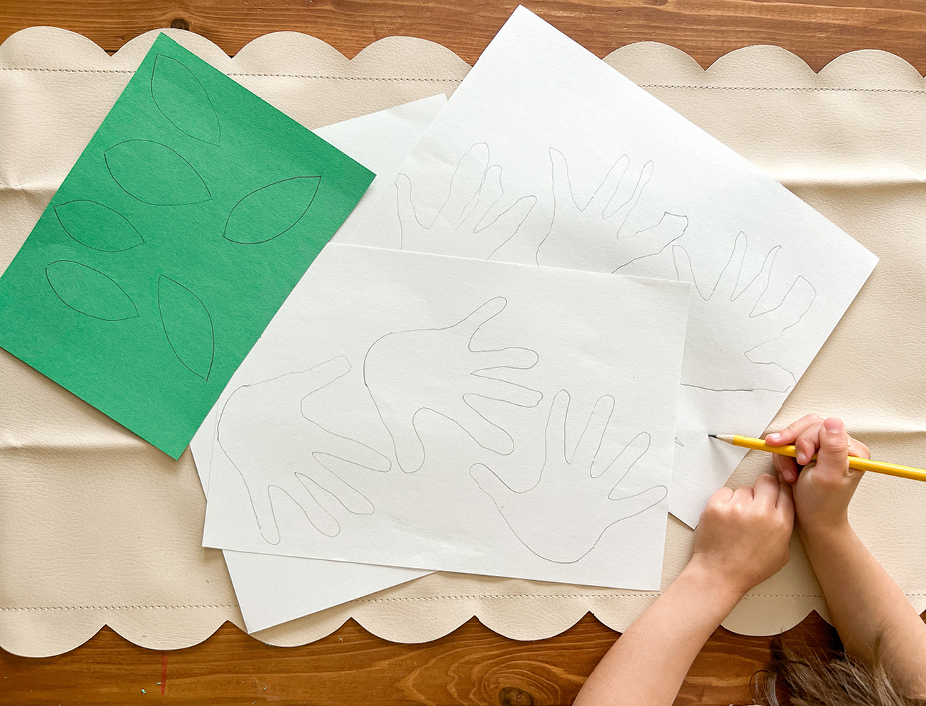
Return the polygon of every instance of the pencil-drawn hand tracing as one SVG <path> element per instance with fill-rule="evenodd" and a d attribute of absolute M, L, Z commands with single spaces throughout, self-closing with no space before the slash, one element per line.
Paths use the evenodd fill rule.
<path fill-rule="evenodd" d="M 685 350 L 698 351 L 697 357 L 686 355 L 681 384 L 716 391 L 758 391 L 788 392 L 796 382 L 794 374 L 762 354 L 762 347 L 780 337 L 785 330 L 797 324 L 811 307 L 816 296 L 814 287 L 802 275 L 796 278 L 782 300 L 773 306 L 763 307 L 761 303 L 770 282 L 775 259 L 781 248 L 777 246 L 767 252 L 760 272 L 750 279 L 743 271 L 744 261 L 748 247 L 747 237 L 741 232 L 737 237 L 730 257 L 714 286 L 706 296 L 701 291 L 694 275 L 688 253 L 682 246 L 673 246 L 673 254 L 678 280 L 693 283 L 695 291 L 691 298 Z M 738 346 L 731 345 L 729 330 L 732 321 L 737 321 L 737 331 L 741 341 L 749 341 Z M 687 364 L 690 359 L 700 361 L 697 366 Z"/>
<path fill-rule="evenodd" d="M 371 346 L 366 355 L 363 370 L 364 380 L 382 421 L 392 437 L 397 460 L 404 472 L 418 471 L 425 462 L 425 448 L 418 426 L 428 413 L 439 415 L 456 423 L 480 446 L 500 454 L 510 454 L 514 449 L 512 437 L 478 410 L 480 399 L 492 399 L 524 407 L 535 407 L 543 397 L 540 392 L 501 378 L 512 371 L 532 368 L 538 361 L 537 352 L 526 348 L 510 347 L 496 350 L 474 348 L 472 340 L 483 325 L 503 311 L 508 301 L 501 296 L 486 302 L 462 320 L 447 327 L 401 331 L 384 335 Z"/>
<path fill-rule="evenodd" d="M 613 165 L 589 200 L 583 206 L 577 202 L 570 180 L 567 162 L 558 150 L 550 148 L 554 206 L 554 215 L 548 234 L 540 244 L 536 254 L 536 265 L 599 270 L 614 272 L 638 259 L 657 254 L 683 235 L 689 222 L 686 216 L 664 212 L 658 222 L 640 223 L 634 219 L 634 212 L 652 175 L 654 163 L 646 162 L 632 187 L 624 178 L 630 170 L 630 158 L 625 154 Z"/>
<path fill-rule="evenodd" d="M 401 249 L 482 259 L 486 259 L 514 236 L 531 211 L 536 201 L 535 196 L 523 196 L 498 215 L 496 207 L 505 205 L 500 203 L 504 196 L 501 166 L 491 165 L 488 146 L 482 143 L 474 144 L 460 160 L 452 177 L 447 197 L 434 217 L 422 219 L 414 202 L 411 182 L 407 175 L 399 173 L 396 182 Z"/>
<path fill-rule="evenodd" d="M 665 486 L 655 486 L 631 495 L 623 494 L 618 488 L 632 467 L 648 450 L 651 440 L 648 432 L 641 432 L 623 447 L 616 457 L 610 457 L 603 444 L 615 404 L 613 397 L 604 396 L 599 399 L 572 454 L 566 450 L 566 423 L 570 401 L 569 393 L 562 389 L 554 398 L 547 423 L 545 445 L 546 457 L 537 482 L 527 490 L 517 491 L 508 486 L 487 466 L 477 463 L 470 468 L 470 475 L 493 501 L 515 535 L 533 553 L 551 562 L 568 564 L 577 562 L 592 551 L 606 530 L 615 523 L 645 511 L 662 501 L 668 495 Z"/>
<path fill-rule="evenodd" d="M 228 398 L 221 412 L 217 428 L 217 441 L 246 484 L 254 514 L 264 541 L 277 545 L 281 540 L 273 505 L 285 495 L 298 505 L 315 528 L 324 535 L 335 536 L 340 532 L 340 524 L 331 512 L 334 499 L 344 509 L 356 515 L 366 515 L 374 513 L 373 503 L 351 484 L 351 478 L 359 473 L 390 471 L 391 465 L 389 459 L 365 444 L 329 431 L 303 414 L 302 406 L 306 398 L 347 375 L 352 367 L 346 358 L 338 357 L 307 370 L 284 375 L 262 382 L 239 387 Z M 273 419 L 268 419 L 265 412 L 274 409 Z"/>

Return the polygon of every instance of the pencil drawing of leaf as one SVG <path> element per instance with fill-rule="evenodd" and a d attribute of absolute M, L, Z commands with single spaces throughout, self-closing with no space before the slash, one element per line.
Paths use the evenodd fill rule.
<path fill-rule="evenodd" d="M 204 181 L 192 165 L 172 149 L 160 143 L 147 140 L 128 140 L 107 149 L 104 154 L 105 163 L 112 177 L 125 192 L 141 202 L 161 206 L 189 205 L 210 200 L 211 194 Z"/>
<path fill-rule="evenodd" d="M 163 116 L 179 130 L 198 140 L 215 145 L 220 143 L 220 124 L 214 107 L 205 89 L 193 73 L 183 64 L 170 56 L 158 54 L 153 67 L 150 84 L 152 99 Z"/>
<path fill-rule="evenodd" d="M 70 308 L 87 316 L 106 321 L 118 321 L 137 317 L 138 313 L 136 305 L 121 287 L 107 275 L 95 269 L 77 262 L 68 260 L 58 260 L 48 265 L 45 269 L 46 277 L 50 286 L 61 302 Z"/>
<path fill-rule="evenodd" d="M 160 276 L 158 283 L 158 305 L 164 331 L 170 345 L 179 361 L 191 372 L 204 380 L 208 380 L 214 358 L 214 332 L 211 316 L 202 301 L 188 288 L 168 277 Z"/>
<path fill-rule="evenodd" d="M 285 233 L 297 224 L 305 215 L 312 204 L 319 188 L 321 176 L 301 176 L 278 181 L 251 192 L 238 201 L 229 214 L 223 235 L 229 241 L 244 244 L 255 244 L 267 242 Z"/>
<path fill-rule="evenodd" d="M 71 238 L 91 249 L 108 252 L 122 252 L 144 243 L 144 239 L 126 218 L 116 211 L 104 205 L 88 200 L 76 200 L 56 205 L 54 210 L 60 224 Z"/>

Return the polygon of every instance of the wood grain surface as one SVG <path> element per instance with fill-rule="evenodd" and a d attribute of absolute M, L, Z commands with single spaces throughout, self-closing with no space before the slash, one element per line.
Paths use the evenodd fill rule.
<path fill-rule="evenodd" d="M 171 26 L 198 32 L 232 55 L 251 40 L 268 32 L 287 30 L 311 33 L 351 57 L 375 40 L 392 35 L 411 35 L 441 43 L 472 64 L 519 2 L 515 0 L 123 0 L 0 0 L 0 41 L 21 28 L 36 25 L 54 25 L 84 34 L 108 51 L 115 51 L 131 38 L 151 29 Z M 926 2 L 920 0 L 570 0 L 522 0 L 525 5 L 601 57 L 625 44 L 647 40 L 667 43 L 684 50 L 705 67 L 730 50 L 753 44 L 776 44 L 799 54 L 815 71 L 840 54 L 856 49 L 875 48 L 893 52 L 910 62 L 921 74 L 926 73 Z"/>
<path fill-rule="evenodd" d="M 201 645 L 171 652 L 157 652 L 137 647 L 106 628 L 83 646 L 65 655 L 38 660 L 18 657 L 0 651 L 0 701 L 5 704 L 80 704 L 103 705 L 146 703 L 241 705 L 245 704 L 393 706 L 397 704 L 539 706 L 569 704 L 592 669 L 615 640 L 616 634 L 588 615 L 573 627 L 557 637 L 534 642 L 519 642 L 500 637 L 473 619 L 446 637 L 420 645 L 393 644 L 375 637 L 351 620 L 330 636 L 305 647 L 277 648 L 264 645 L 227 624 Z M 769 658 L 770 637 L 747 638 L 718 629 L 697 659 L 676 702 L 679 706 L 751 704 L 750 680 Z M 835 633 L 816 613 L 785 635 L 792 643 L 835 644 Z"/>
<path fill-rule="evenodd" d="M 394 644 L 372 636 L 353 621 L 314 644 L 297 648 L 270 648 L 227 624 L 201 645 L 168 653 L 147 650 L 131 644 L 107 628 L 78 649 L 61 656 L 39 660 L 22 658 L 0 651 L 0 704 L 123 704 L 168 701 L 173 704 L 330 704 L 382 706 L 400 704 L 568 704 L 616 635 L 589 615 L 561 636 L 536 642 L 517 642 L 496 635 L 473 619 L 443 639 L 422 645 Z M 411 35 L 439 42 L 472 64 L 518 3 L 495 0 L 151 0 L 0 0 L 0 42 L 17 30 L 34 25 L 53 25 L 82 33 L 111 53 L 145 30 L 173 26 L 203 34 L 231 55 L 257 36 L 273 31 L 292 30 L 315 35 L 350 57 L 375 40 L 392 35 Z M 872 48 L 894 52 L 926 74 L 926 2 L 922 0 L 593 0 L 523 0 L 526 5 L 601 57 L 625 44 L 645 40 L 664 42 L 686 51 L 705 68 L 727 51 L 753 44 L 775 44 L 790 49 L 817 71 L 842 52 Z M 749 681 L 769 656 L 770 639 L 738 636 L 721 629 L 710 639 L 693 666 L 676 703 L 725 706 L 752 703 Z M 814 613 L 788 634 L 795 642 L 835 643 L 835 632 Z"/>

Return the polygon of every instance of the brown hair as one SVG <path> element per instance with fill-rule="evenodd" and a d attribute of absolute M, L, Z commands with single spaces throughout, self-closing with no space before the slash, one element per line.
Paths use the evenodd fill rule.
<path fill-rule="evenodd" d="M 799 653 L 789 644 L 778 641 L 772 648 L 772 659 L 764 670 L 753 676 L 753 691 L 758 701 L 769 706 L 926 706 L 926 700 L 907 697 L 876 655 L 872 663 L 863 662 L 842 652 L 825 651 L 822 657 L 818 652 Z"/>

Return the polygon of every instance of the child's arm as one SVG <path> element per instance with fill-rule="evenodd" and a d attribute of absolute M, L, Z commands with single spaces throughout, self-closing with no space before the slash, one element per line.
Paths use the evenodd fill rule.
<path fill-rule="evenodd" d="M 621 636 L 589 677 L 575 701 L 575 705 L 667 705 L 672 703 L 694 659 L 708 638 L 749 589 L 770 577 L 784 566 L 789 557 L 788 541 L 792 530 L 793 508 L 790 488 L 768 475 L 762 475 L 753 486 L 736 489 L 723 488 L 712 496 L 697 528 L 692 559 L 668 589 Z"/>
<path fill-rule="evenodd" d="M 926 697 L 926 626 L 896 584 L 862 543 L 849 525 L 847 511 L 849 503 L 863 473 L 848 468 L 848 455 L 870 458 L 867 447 L 848 436 L 842 422 L 835 418 L 824 420 L 812 415 L 799 420 L 780 433 L 769 435 L 766 440 L 772 445 L 797 444 L 798 460 L 775 454 L 775 464 L 784 481 L 793 482 L 798 528 L 814 570 L 822 588 L 835 626 L 848 653 L 869 661 L 873 658 L 876 646 L 886 669 L 910 696 Z M 815 452 L 818 456 L 816 463 L 808 462 Z M 797 463 L 809 463 L 800 470 Z"/>

